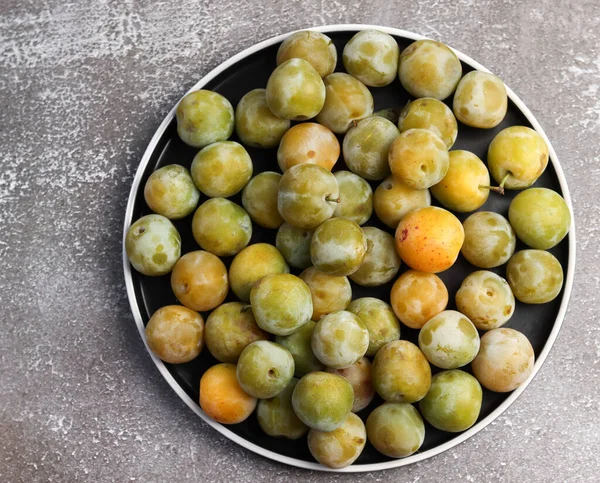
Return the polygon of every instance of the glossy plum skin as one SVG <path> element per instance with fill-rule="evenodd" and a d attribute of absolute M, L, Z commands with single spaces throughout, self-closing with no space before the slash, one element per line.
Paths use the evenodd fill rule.
<path fill-rule="evenodd" d="M 512 201 L 509 207 L 508 218 L 518 238 L 532 248 L 544 250 L 552 248 L 562 241 L 569 231 L 571 222 L 571 215 L 565 200 L 555 191 L 545 188 L 530 188 L 519 193 Z"/>
<path fill-rule="evenodd" d="M 523 250 L 514 254 L 509 261 L 506 268 L 507 280 L 516 298 L 521 302 L 529 304 L 542 304 L 552 301 L 559 295 L 563 285 L 563 270 L 559 261 L 549 252 L 541 250 Z"/>
<path fill-rule="evenodd" d="M 338 160 L 340 153 L 340 144 L 337 138 L 333 132 L 323 125 L 311 122 L 297 124 L 287 131 L 281 140 L 277 153 L 277 160 L 281 171 L 285 173 L 288 169 L 296 165 L 305 163 L 318 165 L 330 171 Z"/>
<path fill-rule="evenodd" d="M 343 425 L 351 411 L 354 397 L 351 384 L 341 376 L 324 372 L 311 372 L 301 378 L 293 391 L 292 402 L 294 411 L 302 422 L 313 429 L 326 432 L 333 431 Z"/>
<path fill-rule="evenodd" d="M 185 306 L 196 311 L 204 311 L 211 310 L 221 304 L 227 295 L 229 286 L 226 267 L 218 257 L 206 251 L 199 250 L 188 253 L 181 257 L 173 269 L 171 276 L 171 287 L 178 300 Z"/>
<path fill-rule="evenodd" d="M 154 212 L 170 219 L 178 219 L 186 217 L 193 212 L 198 203 L 200 194 L 194 183 L 192 178 L 188 170 L 182 166 L 173 164 L 158 169 L 151 174 L 146 183 L 144 189 L 144 198 L 149 208 Z"/>
<path fill-rule="evenodd" d="M 290 121 L 286 119 L 282 119 L 274 115 L 269 108 L 266 99 L 266 89 L 254 89 L 243 96 L 236 108 L 235 115 L 235 129 L 238 136 L 243 144 L 248 146 L 260 148 L 273 148 L 277 146 L 285 132 L 290 128 Z"/>
<path fill-rule="evenodd" d="M 515 389 L 528 379 L 534 368 L 535 357 L 533 349 L 527 337 L 520 332 L 509 328 L 498 328 L 486 332 L 481 339 L 481 348 L 479 353 L 472 363 L 473 374 L 482 385 L 491 391 L 500 392 L 509 392 Z"/>
<path fill-rule="evenodd" d="M 351 302 L 347 309 L 359 317 L 367 329 L 369 334 L 369 344 L 366 355 L 372 357 L 385 345 L 389 342 L 399 339 L 401 331 L 399 322 L 392 309 L 388 304 L 381 300 L 373 297 L 362 297 Z"/>
<path fill-rule="evenodd" d="M 447 288 L 442 280 L 435 274 L 412 270 L 408 270 L 398 278 L 392 287 L 390 295 L 390 301 L 394 312 L 401 322 L 410 328 L 419 329 L 431 318 L 446 309 L 449 297 Z"/>
<path fill-rule="evenodd" d="M 398 70 L 399 48 L 395 39 L 389 34 L 373 29 L 359 31 L 348 41 L 343 50 L 343 63 L 348 73 L 368 86 L 379 87 L 388 85 L 395 79 Z"/>
<path fill-rule="evenodd" d="M 438 373 L 433 377 L 430 390 L 425 397 L 419 402 L 419 408 L 424 418 L 433 426 L 443 431 L 454 432 L 462 432 L 472 426 L 477 420 L 481 409 L 482 399 L 482 389 L 476 378 L 463 371 L 455 369 Z"/>
<path fill-rule="evenodd" d="M 228 100 L 218 93 L 206 90 L 199 90 L 187 94 L 178 105 L 176 110 L 177 130 L 179 136 L 186 144 L 198 148 L 202 148 L 212 143 L 226 140 L 231 136 L 234 126 L 234 109 Z"/>
<path fill-rule="evenodd" d="M 410 188 L 393 176 L 388 176 L 376 189 L 374 195 L 374 209 L 377 216 L 381 221 L 391 228 L 395 229 L 398 225 L 400 221 L 408 212 L 418 208 L 426 207 L 431 205 L 431 198 L 429 189 L 422 190 Z"/>
<path fill-rule="evenodd" d="M 508 100 L 505 86 L 501 79 L 490 73 L 478 71 L 470 71 L 459 81 L 453 100 L 453 110 L 456 117 L 462 123 L 475 128 L 489 129 L 495 127 L 502 122 L 507 112 Z"/>
<path fill-rule="evenodd" d="M 379 452 L 392 458 L 401 458 L 409 456 L 417 451 L 423 443 L 425 436 L 425 427 L 422 419 L 416 408 L 412 404 L 386 402 L 371 412 L 366 423 L 368 440 Z"/>
<path fill-rule="evenodd" d="M 311 292 L 313 304 L 313 309 L 312 320 L 317 321 L 325 315 L 332 312 L 346 309 L 350 303 L 352 298 L 352 289 L 347 277 L 343 276 L 335 276 L 329 275 L 321 271 L 314 267 L 309 267 L 301 273 L 299 277 L 309 286 Z"/>
<path fill-rule="evenodd" d="M 342 170 L 333 173 L 338 183 L 340 196 L 340 201 L 335 208 L 333 216 L 347 219 L 361 225 L 367 222 L 371 217 L 373 210 L 373 192 L 371 187 L 364 179 L 349 171 Z"/>
<path fill-rule="evenodd" d="M 256 323 L 254 316 L 250 307 L 239 302 L 229 302 L 218 306 L 207 318 L 204 332 L 205 344 L 210 353 L 220 362 L 236 363 L 245 347 L 258 340 L 269 340 L 270 335 L 261 329 Z"/>
<path fill-rule="evenodd" d="M 274 437 L 282 437 L 293 440 L 300 438 L 307 433 L 308 428 L 294 413 L 291 400 L 294 389 L 299 379 L 292 378 L 285 388 L 278 394 L 272 398 L 259 400 L 257 407 L 257 420 L 262 430 L 268 435 Z"/>
<path fill-rule="evenodd" d="M 352 386 L 354 394 L 354 403 L 352 407 L 352 412 L 356 413 L 368 406 L 373 399 L 375 394 L 372 383 L 371 368 L 371 362 L 365 356 L 356 363 L 346 368 L 342 369 L 327 368 L 326 372 L 339 375 L 349 381 Z"/>
<path fill-rule="evenodd" d="M 277 336 L 275 341 L 286 349 L 290 351 L 295 363 L 295 377 L 301 377 L 310 372 L 316 371 L 320 371 L 324 369 L 324 365 L 317 359 L 312 350 L 311 343 L 312 335 L 317 322 L 309 321 L 293 333 L 287 336 Z"/>
<path fill-rule="evenodd" d="M 278 189 L 281 178 L 281 174 L 274 172 L 268 171 L 259 174 L 250 180 L 242 192 L 242 204 L 253 221 L 264 228 L 271 229 L 277 229 L 285 222 L 279 213 L 277 207 Z"/>
<path fill-rule="evenodd" d="M 308 434 L 308 443 L 309 449 L 314 458 L 320 463 L 328 467 L 336 469 L 347 467 L 353 463 L 361 454 L 367 440 L 365 425 L 359 417 L 351 413 L 343 424 L 332 432 L 324 432 L 311 429 Z"/>
<path fill-rule="evenodd" d="M 412 211 L 402 218 L 397 228 L 395 237 L 397 251 L 404 262 L 412 268 L 421 271 L 433 273 L 438 273 L 448 269 L 453 265 L 457 258 L 464 240 L 464 233 L 463 226 L 455 215 L 444 209 L 432 206 Z"/>
<path fill-rule="evenodd" d="M 181 256 L 181 236 L 170 220 L 160 215 L 153 214 L 144 216 L 132 224 L 127 232 L 125 240 L 125 249 L 129 260 L 134 269 L 146 276 L 159 276 L 169 273 Z"/>
<path fill-rule="evenodd" d="M 516 245 L 516 236 L 508 220 L 498 213 L 486 211 L 480 211 L 469 216 L 463 223 L 465 237 L 461 252 L 464 257 L 473 265 L 480 268 L 493 268 L 505 264 L 514 253 Z"/>
<path fill-rule="evenodd" d="M 310 267 L 312 264 L 310 256 L 310 244 L 313 232 L 303 229 L 295 227 L 286 222 L 280 226 L 276 236 L 276 246 L 283 256 L 288 264 L 293 267 L 303 269 Z"/>
<path fill-rule="evenodd" d="M 442 102 L 434 98 L 420 98 L 412 101 L 403 109 L 399 117 L 398 126 L 400 132 L 404 132 L 408 130 L 417 128 L 430 130 L 442 139 L 447 149 L 451 148 L 456 140 L 458 133 L 458 127 L 456 119 L 450 108 Z"/>
<path fill-rule="evenodd" d="M 237 424 L 247 419 L 257 406 L 257 399 L 244 392 L 238 382 L 236 375 L 236 364 L 222 363 L 211 367 L 201 376 L 199 391 L 199 402 L 202 409 L 209 417 L 222 424 Z"/>
<path fill-rule="evenodd" d="M 304 30 L 292 34 L 283 41 L 278 49 L 276 61 L 278 65 L 293 58 L 300 58 L 310 63 L 321 77 L 325 77 L 334 71 L 337 61 L 337 51 L 331 39 L 326 35 L 322 33 L 314 31 Z"/>
<path fill-rule="evenodd" d="M 185 307 L 174 305 L 160 307 L 151 317 L 145 329 L 146 340 L 151 350 L 163 361 L 174 364 L 189 362 L 198 356 L 204 347 L 204 321 L 201 315 Z"/>
<path fill-rule="evenodd" d="M 394 278 L 400 269 L 401 261 L 396 251 L 394 237 L 388 233 L 375 227 L 364 227 L 363 231 L 367 240 L 367 250 L 363 261 L 358 270 L 349 275 L 350 279 L 356 283 L 365 286 L 379 286 L 388 282 Z"/>

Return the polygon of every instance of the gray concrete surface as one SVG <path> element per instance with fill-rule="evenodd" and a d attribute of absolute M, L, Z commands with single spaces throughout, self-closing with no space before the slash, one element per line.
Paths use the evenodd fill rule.
<path fill-rule="evenodd" d="M 442 0 L 429 2 L 370 0 L 359 2 L 296 0 L 261 2 L 189 0 L 155 2 L 128 0 L 65 1 L 2 0 L 0 7 L 0 482 L 65 481 L 237 481 L 420 481 L 591 482 L 600 479 L 600 420 L 599 229 L 600 52 L 600 18 L 597 0 L 502 1 L 498 0 Z M 545 366 L 519 400 L 491 426 L 457 448 L 411 467 L 353 477 L 306 472 L 271 462 L 233 444 L 209 428 L 182 403 L 162 379 L 146 354 L 130 314 L 121 273 L 121 226 L 129 188 L 142 153 L 156 127 L 177 99 L 201 76 L 233 54 L 271 35 L 314 25 L 352 22 L 395 26 L 440 39 L 475 58 L 500 75 L 523 98 L 545 128 L 563 164 L 574 200 L 579 252 L 574 292 L 564 327 Z"/>

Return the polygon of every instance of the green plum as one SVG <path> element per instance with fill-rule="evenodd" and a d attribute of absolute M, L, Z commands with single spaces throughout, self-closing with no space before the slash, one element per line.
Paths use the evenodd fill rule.
<path fill-rule="evenodd" d="M 339 375 L 349 381 L 352 386 L 354 394 L 354 403 L 352 407 L 352 412 L 356 413 L 368 406 L 373 399 L 375 394 L 372 383 L 371 368 L 371 362 L 365 357 L 348 367 L 343 369 L 335 369 L 330 367 L 326 369 L 327 372 Z"/>
<path fill-rule="evenodd" d="M 458 310 L 469 318 L 479 330 L 488 330 L 497 328 L 505 324 L 513 315 L 515 308 L 515 298 L 507 281 L 493 272 L 482 270 L 471 273 L 465 278 L 456 294 L 456 303 Z"/>
<path fill-rule="evenodd" d="M 290 351 L 294 359 L 295 365 L 295 377 L 301 377 L 310 372 L 323 370 L 324 366 L 316 357 L 312 352 L 311 341 L 316 322 L 309 321 L 293 333 L 287 336 L 276 336 L 276 342 Z"/>
<path fill-rule="evenodd" d="M 458 135 L 458 127 L 456 119 L 452 111 L 447 105 L 435 98 L 420 98 L 411 102 L 401 111 L 398 122 L 399 131 L 402 132 L 412 129 L 417 128 L 430 130 L 441 138 L 449 150 L 452 147 Z"/>
<path fill-rule="evenodd" d="M 308 61 L 298 58 L 293 58 L 280 64 L 273 72 L 269 78 L 266 88 L 266 99 L 269 109 L 279 118 L 298 121 L 313 118 L 321 111 L 325 103 L 326 93 L 325 85 L 319 74 Z"/>
<path fill-rule="evenodd" d="M 320 166 L 312 164 L 299 164 L 288 169 L 281 178 L 278 194 L 278 210 L 285 221 L 294 226 L 308 230 L 314 230 L 323 222 L 331 217 L 339 200 L 339 189 L 336 178 L 331 172 Z"/>
<path fill-rule="evenodd" d="M 401 261 L 396 251 L 394 237 L 388 233 L 374 227 L 364 227 L 363 230 L 367 240 L 367 249 L 365 257 L 359 269 L 349 276 L 351 280 L 360 285 L 367 286 L 379 286 L 385 284 L 395 277 L 400 268 Z"/>
<path fill-rule="evenodd" d="M 555 191 L 545 188 L 530 188 L 518 194 L 511 202 L 509 207 L 508 218 L 518 238 L 532 248 L 544 250 L 554 247 L 567 235 L 571 222 L 571 217 L 569 209 L 564 199 Z"/>
<path fill-rule="evenodd" d="M 285 388 L 277 395 L 269 399 L 262 399 L 258 402 L 257 409 L 257 420 L 262 430 L 268 435 L 274 437 L 282 437 L 293 440 L 298 439 L 308 432 L 308 427 L 298 418 L 294 412 L 292 404 L 292 394 L 299 380 L 292 378 Z"/>
<path fill-rule="evenodd" d="M 312 232 L 301 228 L 297 228 L 287 223 L 283 223 L 278 230 L 276 237 L 276 246 L 283 256 L 288 264 L 296 268 L 304 269 L 311 266 L 312 262 L 310 256 L 310 243 L 312 239 Z"/>
<path fill-rule="evenodd" d="M 253 285 L 259 280 L 267 275 L 279 273 L 289 273 L 289 268 L 280 252 L 272 245 L 265 243 L 259 243 L 248 246 L 236 255 L 231 264 L 229 270 L 229 281 L 233 291 L 239 299 L 246 302 L 250 302 L 250 292 Z"/>
<path fill-rule="evenodd" d="M 317 122 L 325 126 L 335 133 L 340 134 L 345 134 L 355 122 L 372 115 L 374 105 L 372 95 L 368 89 L 362 82 L 347 74 L 338 72 L 328 75 L 324 80 L 326 91 L 325 101 L 322 109 L 316 117 Z"/>
<path fill-rule="evenodd" d="M 188 170 L 182 166 L 174 164 L 159 168 L 151 174 L 146 183 L 144 189 L 144 197 L 147 204 L 150 209 L 155 212 L 170 219 L 178 219 L 186 217 L 193 212 L 198 203 L 200 194 L 194 183 L 192 178 Z"/>
<path fill-rule="evenodd" d="M 273 114 L 269 108 L 266 99 L 266 89 L 254 89 L 243 96 L 236 108 L 235 115 L 235 126 L 236 132 L 242 143 L 248 146 L 260 148 L 276 148 L 285 132 L 289 129 L 291 124 L 289 120 L 280 118 Z"/>
<path fill-rule="evenodd" d="M 351 312 L 340 310 L 326 315 L 319 320 L 313 332 L 311 345 L 315 356 L 328 367 L 339 369 L 347 368 L 360 360 L 365 354 L 369 345 L 369 332 L 360 318 Z"/>
<path fill-rule="evenodd" d="M 514 295 L 520 302 L 531 304 L 542 304 L 554 300 L 560 293 L 563 283 L 563 270 L 559 261 L 551 253 L 541 250 L 523 250 L 514 254 L 510 259 L 506 268 L 507 280 Z"/>
<path fill-rule="evenodd" d="M 302 279 L 290 274 L 280 274 L 265 275 L 253 285 L 250 294 L 251 307 L 258 325 L 264 330 L 272 334 L 284 336 L 292 334 L 310 320 L 313 310 L 311 295 L 310 289 Z"/>
<path fill-rule="evenodd" d="M 251 179 L 242 191 L 242 204 L 254 222 L 265 228 L 272 229 L 276 229 L 280 227 L 284 221 L 278 211 L 277 206 L 278 189 L 280 180 L 282 175 L 275 172 L 263 172 Z"/>
<path fill-rule="evenodd" d="M 482 385 L 491 391 L 498 392 L 509 392 L 517 388 L 530 377 L 534 369 L 535 356 L 531 344 L 525 335 L 513 329 L 505 328 L 497 328 L 486 332 L 481 339 L 481 348 L 477 356 L 472 363 L 473 374 Z"/>
<path fill-rule="evenodd" d="M 423 416 L 432 426 L 443 431 L 454 432 L 462 432 L 469 428 L 476 422 L 481 410 L 482 398 L 482 390 L 478 381 L 471 375 L 463 371 L 455 369 L 441 372 L 434 375 L 429 392 L 419 403 L 419 408 Z"/>
<path fill-rule="evenodd" d="M 302 377 L 295 387 L 292 397 L 292 403 L 294 411 L 301 421 L 312 429 L 326 432 L 333 431 L 343 425 L 351 411 L 353 404 L 353 390 L 351 384 L 341 376 L 324 372 L 310 372 Z"/>
<path fill-rule="evenodd" d="M 446 174 L 449 168 L 449 155 L 443 140 L 432 132 L 425 129 L 410 129 L 400 134 L 391 145 L 388 158 L 392 174 L 408 187 L 413 189 L 424 190 L 440 182 Z"/>
<path fill-rule="evenodd" d="M 329 275 L 321 271 L 314 267 L 309 267 L 300 274 L 300 278 L 309 286 L 312 295 L 313 307 L 313 312 L 312 319 L 316 321 L 320 320 L 322 316 L 332 312 L 345 309 L 350 304 L 352 297 L 352 289 L 348 278 L 344 276 L 335 276 Z"/>
<path fill-rule="evenodd" d="M 389 150 L 392 143 L 400 133 L 397 127 L 388 119 L 378 116 L 371 116 L 357 122 L 354 126 L 350 128 L 344 137 L 342 149 L 345 162 L 349 169 L 356 174 L 367 180 L 381 180 L 390 174 L 388 159 Z"/>
<path fill-rule="evenodd" d="M 178 105 L 176 110 L 177 128 L 178 135 L 186 144 L 198 148 L 202 148 L 213 143 L 226 140 L 231 136 L 234 126 L 234 109 L 228 100 L 218 93 L 206 90 L 199 90 L 187 94 Z"/>
<path fill-rule="evenodd" d="M 207 349 L 218 361 L 228 363 L 236 363 L 245 347 L 257 340 L 269 340 L 269 334 L 261 329 L 256 322 L 250 306 L 237 302 L 229 302 L 218 306 L 207 318 L 205 327 L 204 336 Z"/>
<path fill-rule="evenodd" d="M 367 222 L 371 216 L 373 209 L 373 192 L 371 187 L 364 179 L 349 171 L 338 171 L 333 174 L 338 182 L 340 197 L 340 201 L 335 208 L 333 216 L 347 219 L 361 225 Z"/>
<path fill-rule="evenodd" d="M 376 189 L 374 195 L 374 209 L 377 216 L 381 221 L 391 228 L 395 229 L 398 225 L 402 217 L 412 210 L 429 206 L 431 205 L 431 196 L 428 189 L 414 189 L 409 187 L 393 176 L 388 176 Z"/>
<path fill-rule="evenodd" d="M 343 63 L 348 73 L 368 86 L 379 87 L 385 86 L 393 82 L 398 70 L 399 48 L 397 42 L 391 35 L 377 30 L 370 29 L 360 31 L 349 40 L 343 49 Z"/>
<path fill-rule="evenodd" d="M 401 330 L 399 321 L 392 309 L 388 304 L 383 301 L 373 297 L 362 297 L 351 302 L 347 309 L 359 317 L 367 329 L 369 334 L 369 345 L 366 354 L 368 356 L 375 356 L 380 349 L 389 342 L 399 339 Z"/>
<path fill-rule="evenodd" d="M 140 273 L 150 276 L 158 276 L 167 274 L 173 269 L 181 254 L 181 238 L 173 223 L 164 216 L 153 214 L 144 216 L 132 224 L 128 230 L 125 240 L 125 249 L 131 265 Z"/>
<path fill-rule="evenodd" d="M 296 32 L 287 37 L 281 44 L 277 52 L 277 66 L 293 58 L 303 59 L 311 64 L 321 77 L 325 77 L 334 71 L 337 61 L 337 51 L 331 39 L 326 35 L 315 31 L 306 30 Z"/>
<path fill-rule="evenodd" d="M 417 98 L 428 97 L 443 100 L 450 96 L 456 88 L 462 76 L 462 67 L 460 61 L 456 55 L 448 46 L 433 40 L 418 40 L 413 43 L 403 50 L 399 59 L 399 78 L 402 85 L 410 95 Z"/>
<path fill-rule="evenodd" d="M 352 464 L 360 455 L 363 450 L 367 440 L 365 425 L 359 417 L 354 414 L 349 414 L 345 422 L 339 427 L 333 431 L 327 432 L 311 429 L 308 434 L 308 443 L 309 449 L 314 458 L 320 463 L 330 468 L 338 469 L 346 467 Z"/>
<path fill-rule="evenodd" d="M 489 129 L 495 127 L 501 123 L 507 113 L 508 101 L 505 86 L 501 79 L 490 73 L 479 71 L 470 71 L 459 81 L 453 100 L 453 110 L 458 120 L 471 127 Z"/>
<path fill-rule="evenodd" d="M 464 366 L 474 359 L 479 349 L 480 341 L 477 330 L 473 323 L 464 314 L 451 310 L 445 310 L 431 318 L 420 330 L 418 339 L 419 347 L 431 364 L 443 369 L 453 369 Z"/>
<path fill-rule="evenodd" d="M 253 168 L 252 160 L 244 147 L 234 141 L 223 141 L 206 146 L 194 157 L 191 167 L 191 175 L 198 189 L 210 197 L 229 197 L 239 192 L 245 186 L 252 176 Z"/>
<path fill-rule="evenodd" d="M 544 171 L 548 163 L 549 157 L 548 147 L 542 136 L 532 129 L 524 126 L 512 126 L 506 128 L 496 135 L 490 144 L 488 150 L 487 159 L 490 172 L 500 187 L 513 190 L 526 188 L 532 185 Z"/>
<path fill-rule="evenodd" d="M 334 133 L 326 127 L 313 122 L 306 122 L 295 125 L 287 131 L 281 140 L 277 153 L 277 160 L 281 171 L 285 173 L 290 168 L 296 165 L 305 163 L 318 165 L 330 171 L 336 163 L 340 154 L 340 144 Z"/>
<path fill-rule="evenodd" d="M 357 271 L 363 262 L 367 249 L 367 239 L 361 227 L 354 222 L 343 218 L 331 218 L 320 225 L 314 233 L 311 242 L 310 250 L 312 263 L 318 269 L 330 275 L 339 276 L 346 276 Z"/>
<path fill-rule="evenodd" d="M 431 369 L 428 361 L 419 348 L 411 342 L 403 340 L 396 340 L 388 343 L 379 350 L 375 356 L 372 368 L 373 385 L 378 394 L 385 400 L 391 402 L 400 402 L 413 403 L 423 398 L 429 389 L 431 381 Z"/>
<path fill-rule="evenodd" d="M 516 244 L 516 236 L 508 220 L 498 213 L 485 211 L 481 211 L 470 215 L 463 223 L 465 237 L 461 252 L 466 259 L 473 265 L 480 268 L 493 268 L 505 264 L 514 253 Z"/>
<path fill-rule="evenodd" d="M 294 361 L 289 351 L 278 344 L 268 341 L 260 340 L 249 344 L 242 352 L 238 360 L 236 371 L 238 381 L 242 389 L 250 395 L 259 399 L 269 399 L 282 392 L 293 378 L 294 370 Z"/>
<path fill-rule="evenodd" d="M 252 236 L 252 222 L 246 211 L 235 203 L 224 198 L 213 198 L 206 201 L 196 210 L 192 222 L 192 231 L 194 238 L 201 248 L 218 256 L 233 256 L 247 246 Z"/>
<path fill-rule="evenodd" d="M 419 450 L 425 438 L 425 427 L 422 419 L 416 408 L 410 404 L 386 402 L 372 411 L 367 420 L 366 425 L 368 440 L 379 452 L 392 458 L 401 458 L 409 456 Z"/>

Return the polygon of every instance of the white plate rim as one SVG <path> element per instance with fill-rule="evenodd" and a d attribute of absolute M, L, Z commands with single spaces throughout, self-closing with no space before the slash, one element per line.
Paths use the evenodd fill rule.
<path fill-rule="evenodd" d="M 193 399 L 187 394 L 170 373 L 163 362 L 149 349 L 145 335 L 145 328 L 135 293 L 130 265 L 125 250 L 125 238 L 127 230 L 132 222 L 135 199 L 145 170 L 160 139 L 175 116 L 177 102 L 157 129 L 143 155 L 132 184 L 125 214 L 123 233 L 123 267 L 128 300 L 139 332 L 150 356 L 161 374 L 179 397 L 199 416 L 210 426 L 229 439 L 245 448 L 265 457 L 288 465 L 311 470 L 352 473 L 376 471 L 400 467 L 421 461 L 439 454 L 456 446 L 480 431 L 501 415 L 519 396 L 526 388 L 540 369 L 547 357 L 560 331 L 567 309 L 573 286 L 576 258 L 575 227 L 573 215 L 571 219 L 568 253 L 569 259 L 564 285 L 564 295 L 552 330 L 534 366 L 534 370 L 528 379 L 508 396 L 499 406 L 486 417 L 467 430 L 451 440 L 421 453 L 417 453 L 405 458 L 378 463 L 353 465 L 340 469 L 331 469 L 319 464 L 285 456 L 263 448 L 243 438 L 207 416 Z M 571 214 L 573 214 L 572 202 L 564 173 L 555 151 L 541 126 L 532 113 L 514 92 L 506 85 L 507 95 L 546 142 L 549 148 L 550 160 L 555 170 L 563 195 Z M 295 31 L 291 31 L 262 41 L 231 57 L 212 70 L 196 83 L 186 94 L 201 88 L 222 72 L 248 56 L 282 41 Z M 325 33 L 343 31 L 358 31 L 366 29 L 375 29 L 394 35 L 414 40 L 428 38 L 405 30 L 389 27 L 364 24 L 335 24 L 300 30 L 312 30 Z M 490 72 L 489 70 L 460 51 L 452 49 L 462 61 L 479 71 Z"/>

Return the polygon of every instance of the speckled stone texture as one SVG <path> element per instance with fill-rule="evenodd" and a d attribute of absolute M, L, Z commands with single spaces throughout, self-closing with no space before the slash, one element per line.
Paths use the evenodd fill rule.
<path fill-rule="evenodd" d="M 109 1 L 3 0 L 0 4 L 0 322 L 0 481 L 145 481 L 287 481 L 465 481 L 598 482 L 600 445 L 600 298 L 598 204 L 600 116 L 600 18 L 597 0 L 441 0 L 434 2 L 371 0 L 358 2 L 277 0 L 272 2 L 187 0 L 156 2 L 128 0 Z M 308 472 L 271 462 L 232 443 L 207 426 L 183 404 L 159 374 L 146 353 L 128 308 L 121 266 L 121 229 L 128 193 L 139 160 L 156 127 L 182 94 L 208 71 L 237 52 L 275 34 L 309 26 L 335 23 L 371 23 L 403 28 L 442 40 L 476 59 L 499 75 L 520 95 L 544 127 L 563 164 L 572 193 L 578 230 L 577 274 L 570 308 L 554 350 L 533 383 L 510 409 L 492 425 L 451 451 L 410 467 L 358 476 Z"/>

